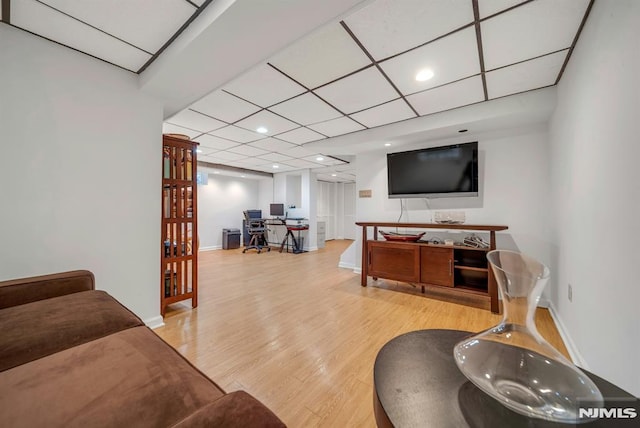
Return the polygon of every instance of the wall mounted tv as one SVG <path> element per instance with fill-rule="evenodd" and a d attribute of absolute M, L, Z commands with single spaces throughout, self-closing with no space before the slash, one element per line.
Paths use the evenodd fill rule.
<path fill-rule="evenodd" d="M 470 196 L 478 196 L 478 142 L 467 143 L 387 154 L 388 190 L 388 198 L 436 198 Z"/>

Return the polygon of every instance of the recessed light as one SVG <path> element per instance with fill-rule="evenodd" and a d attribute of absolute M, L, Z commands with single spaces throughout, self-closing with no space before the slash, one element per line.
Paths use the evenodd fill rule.
<path fill-rule="evenodd" d="M 467 129 L 462 129 L 457 132 L 461 133 L 464 133 L 468 131 Z"/>
<path fill-rule="evenodd" d="M 267 133 L 268 131 L 267 127 L 261 126 L 256 129 L 256 132 L 263 134 Z"/>
<path fill-rule="evenodd" d="M 272 167 L 275 169 L 279 168 L 279 165 L 275 165 L 275 163 Z"/>
<path fill-rule="evenodd" d="M 316 156 L 316 161 L 323 161 L 324 159 L 323 157 L 319 156 L 317 158 Z"/>
<path fill-rule="evenodd" d="M 391 143 L 385 143 L 384 146 L 387 147 L 391 146 Z"/>
<path fill-rule="evenodd" d="M 338 175 L 336 174 L 331 174 L 332 177 L 336 177 Z"/>
<path fill-rule="evenodd" d="M 196 149 L 196 153 L 202 153 L 202 150 L 200 149 Z"/>
<path fill-rule="evenodd" d="M 244 175 L 239 176 L 242 178 L 243 178 L 247 177 Z"/>
<path fill-rule="evenodd" d="M 420 82 L 426 81 L 434 77 L 434 72 L 430 69 L 422 69 L 416 74 L 415 79 Z"/>

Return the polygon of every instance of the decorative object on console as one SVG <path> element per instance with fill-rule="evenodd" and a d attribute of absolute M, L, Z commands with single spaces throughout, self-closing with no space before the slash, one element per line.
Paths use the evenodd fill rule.
<path fill-rule="evenodd" d="M 466 220 L 466 216 L 464 211 L 436 211 L 434 214 L 434 222 L 440 224 L 463 224 Z"/>
<path fill-rule="evenodd" d="M 415 242 L 419 240 L 426 233 L 424 232 L 416 234 L 407 234 L 392 232 L 386 232 L 380 230 L 379 233 L 386 239 L 384 240 L 392 241 Z"/>
<path fill-rule="evenodd" d="M 489 252 L 487 256 L 503 298 L 503 319 L 497 326 L 464 340 L 454 347 L 454 358 L 460 370 L 472 383 L 510 409 L 526 416 L 562 423 L 581 423 L 589 420 L 580 417 L 579 407 L 602 407 L 603 397 L 595 384 L 580 370 L 549 344 L 537 331 L 534 318 L 537 303 L 549 277 L 549 268 L 530 257 L 512 251 L 498 250 Z"/>
<path fill-rule="evenodd" d="M 480 237 L 474 234 L 465 237 L 462 243 L 466 246 L 477 248 L 489 248 L 489 244 Z"/>

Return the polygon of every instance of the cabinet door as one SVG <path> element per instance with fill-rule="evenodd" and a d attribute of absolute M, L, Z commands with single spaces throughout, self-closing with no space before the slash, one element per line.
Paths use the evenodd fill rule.
<path fill-rule="evenodd" d="M 454 287 L 453 261 L 453 248 L 446 248 L 427 246 L 422 246 L 420 254 L 420 282 L 429 284 Z"/>
<path fill-rule="evenodd" d="M 420 278 L 420 248 L 417 244 L 393 243 L 382 241 L 368 241 L 368 274 L 371 276 L 407 282 L 418 282 Z"/>

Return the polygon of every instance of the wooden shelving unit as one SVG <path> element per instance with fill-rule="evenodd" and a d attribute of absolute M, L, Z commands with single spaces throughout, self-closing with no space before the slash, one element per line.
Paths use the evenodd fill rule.
<path fill-rule="evenodd" d="M 181 301 L 191 299 L 193 309 L 197 306 L 197 203 L 196 180 L 196 152 L 197 144 L 185 138 L 163 135 L 163 144 L 161 234 L 161 313 L 164 317 L 168 305 Z"/>
<path fill-rule="evenodd" d="M 427 287 L 451 295 L 473 295 L 488 302 L 492 312 L 499 313 L 498 291 L 495 279 L 486 258 L 486 252 L 496 249 L 495 232 L 505 230 L 508 226 L 449 224 L 414 223 L 379 223 L 357 222 L 363 229 L 362 272 L 361 285 L 366 286 L 368 276 L 405 282 L 421 286 L 423 293 Z M 402 242 L 378 240 L 378 227 L 463 230 L 490 232 L 489 248 L 478 248 L 463 246 L 434 244 L 422 242 Z M 369 240 L 367 234 L 367 227 L 373 227 L 373 239 Z"/>

